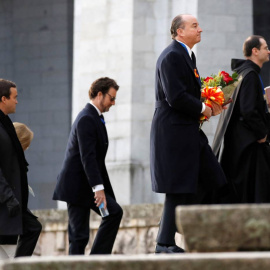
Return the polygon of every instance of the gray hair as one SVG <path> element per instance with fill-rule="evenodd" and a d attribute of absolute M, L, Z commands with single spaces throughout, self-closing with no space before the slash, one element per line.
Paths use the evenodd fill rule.
<path fill-rule="evenodd" d="M 173 19 L 171 24 L 171 28 L 170 30 L 172 39 L 176 39 L 175 38 L 177 35 L 177 29 L 180 28 L 184 29 L 185 27 L 185 22 L 183 18 L 183 15 L 181 14 L 179 15 L 178 15 Z"/>

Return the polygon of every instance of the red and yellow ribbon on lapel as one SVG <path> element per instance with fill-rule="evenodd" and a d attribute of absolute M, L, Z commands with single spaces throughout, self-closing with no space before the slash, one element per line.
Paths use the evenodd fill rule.
<path fill-rule="evenodd" d="M 198 75 L 197 69 L 194 69 L 194 73 L 196 78 L 199 78 L 199 73 Z"/>

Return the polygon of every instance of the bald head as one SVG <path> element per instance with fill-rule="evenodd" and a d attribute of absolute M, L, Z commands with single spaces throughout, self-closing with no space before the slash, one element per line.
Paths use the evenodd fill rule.
<path fill-rule="evenodd" d="M 173 19 L 171 26 L 171 33 L 172 39 L 175 39 L 184 43 L 190 47 L 191 49 L 196 43 L 200 42 L 202 29 L 201 29 L 197 20 L 195 17 L 189 14 L 180 14 Z"/>
<path fill-rule="evenodd" d="M 177 29 L 182 28 L 180 29 L 185 29 L 185 25 L 186 21 L 192 18 L 193 18 L 197 19 L 195 17 L 189 14 L 181 14 L 179 15 L 178 15 L 173 19 L 171 24 L 171 28 L 170 30 L 172 39 L 176 39 L 175 38 L 177 35 Z"/>
<path fill-rule="evenodd" d="M 251 35 L 253 36 L 249 36 L 245 41 L 243 45 L 243 52 L 244 56 L 249 57 L 252 55 L 252 49 L 255 48 L 260 49 L 261 45 L 261 41 L 265 39 L 261 36 L 257 35 Z"/>

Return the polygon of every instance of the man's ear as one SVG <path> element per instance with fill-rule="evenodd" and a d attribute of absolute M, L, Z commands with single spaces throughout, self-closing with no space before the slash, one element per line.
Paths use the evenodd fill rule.
<path fill-rule="evenodd" d="M 175 31 L 177 31 L 177 35 L 180 36 L 184 36 L 184 29 L 180 28 L 179 28 Z"/>
<path fill-rule="evenodd" d="M 97 95 L 98 98 L 101 99 L 103 98 L 103 94 L 100 90 Z"/>
<path fill-rule="evenodd" d="M 6 97 L 4 96 L 1 97 L 1 102 L 5 103 L 4 102 L 6 101 Z"/>
<path fill-rule="evenodd" d="M 252 54 L 257 55 L 259 50 L 255 47 L 252 49 Z"/>

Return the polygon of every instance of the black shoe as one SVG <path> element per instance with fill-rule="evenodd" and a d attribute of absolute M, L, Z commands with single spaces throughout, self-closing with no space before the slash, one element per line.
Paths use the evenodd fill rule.
<path fill-rule="evenodd" d="M 173 246 L 167 246 L 169 247 L 158 245 L 160 244 L 157 244 L 155 250 L 155 254 L 164 253 L 183 253 L 185 252 L 184 249 L 181 248 L 175 245 Z"/>

